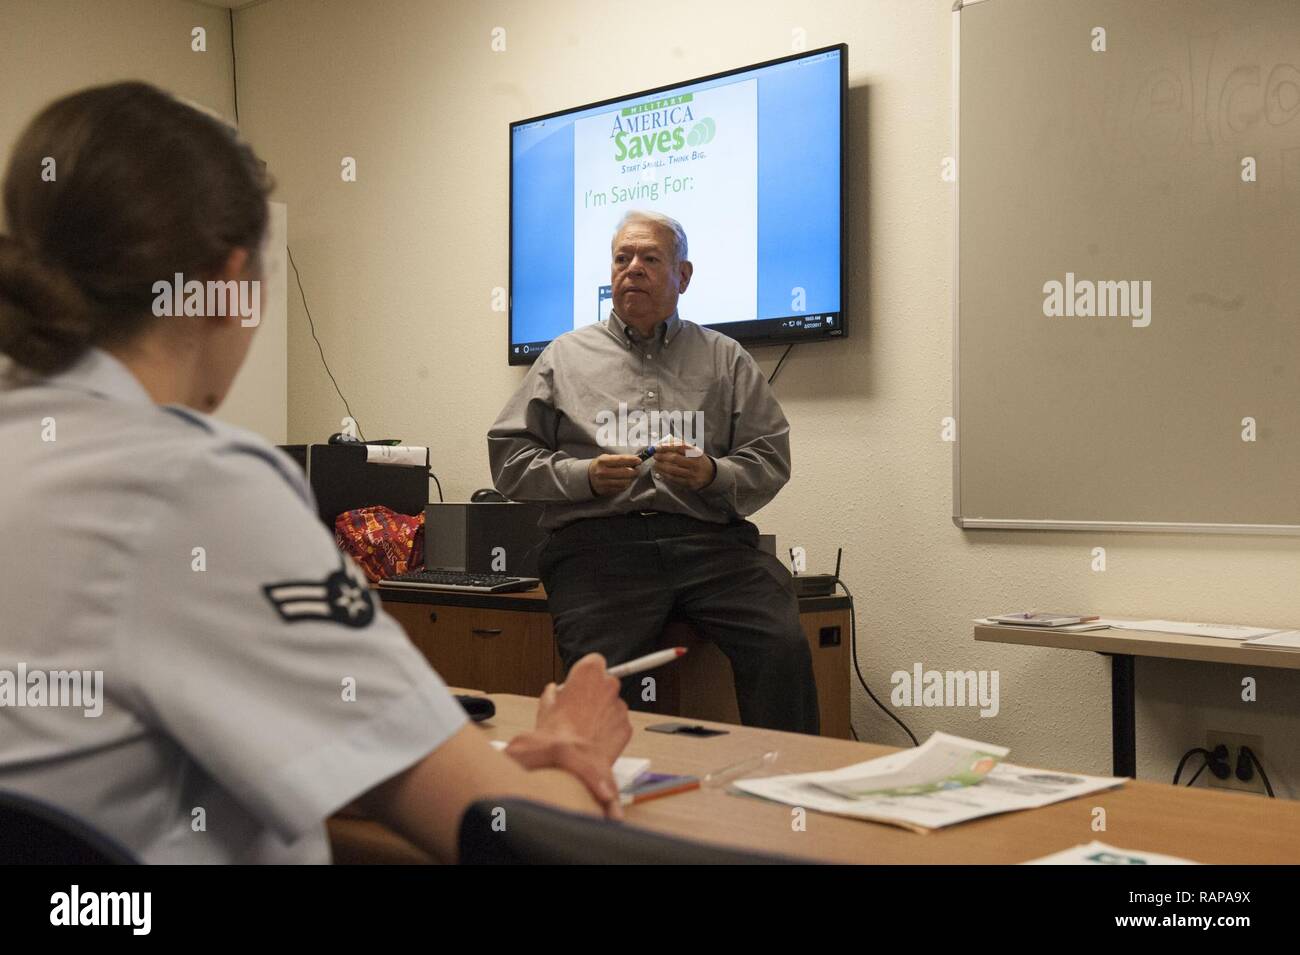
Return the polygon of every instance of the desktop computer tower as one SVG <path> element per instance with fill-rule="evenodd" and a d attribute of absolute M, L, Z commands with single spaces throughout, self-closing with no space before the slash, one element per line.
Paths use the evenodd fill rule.
<path fill-rule="evenodd" d="M 425 567 L 432 569 L 461 570 L 472 573 L 501 573 L 517 576 L 537 577 L 538 555 L 548 533 L 538 526 L 542 511 L 541 506 L 521 503 L 485 503 L 429 503 L 425 510 Z"/>
<path fill-rule="evenodd" d="M 303 469 L 316 500 L 320 519 L 333 533 L 336 517 L 341 513 L 363 507 L 385 506 L 398 513 L 413 516 L 420 514 L 428 501 L 428 466 L 398 465 L 369 461 L 365 444 L 312 444 L 279 446 Z"/>

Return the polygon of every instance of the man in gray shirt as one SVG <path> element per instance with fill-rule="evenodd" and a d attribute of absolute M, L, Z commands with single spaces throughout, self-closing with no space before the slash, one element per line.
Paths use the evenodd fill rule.
<path fill-rule="evenodd" d="M 593 651 L 603 654 L 611 666 L 653 651 L 669 615 L 683 616 L 727 654 L 733 667 L 741 719 L 745 724 L 816 734 L 820 719 L 809 653 L 789 572 L 774 557 L 757 550 L 757 529 L 746 518 L 770 501 L 790 477 L 789 424 L 754 359 L 733 339 L 679 318 L 676 304 L 693 277 L 684 230 L 675 220 L 654 213 L 632 212 L 623 219 L 612 243 L 613 312 L 608 320 L 561 335 L 544 350 L 487 434 L 494 484 L 507 498 L 544 504 L 542 526 L 551 532 L 538 561 L 565 666 Z M 630 706 L 646 706 L 641 680 L 627 680 L 623 693 Z"/>

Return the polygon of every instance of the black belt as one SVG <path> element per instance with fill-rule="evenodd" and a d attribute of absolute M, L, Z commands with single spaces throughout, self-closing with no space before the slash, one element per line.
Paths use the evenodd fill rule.
<path fill-rule="evenodd" d="M 551 539 L 565 544 L 609 542 L 628 540 L 652 540 L 662 538 L 721 532 L 746 523 L 742 521 L 727 524 L 707 521 L 681 514 L 655 511 L 640 511 L 598 518 L 587 518 L 576 521 L 554 532 Z"/>

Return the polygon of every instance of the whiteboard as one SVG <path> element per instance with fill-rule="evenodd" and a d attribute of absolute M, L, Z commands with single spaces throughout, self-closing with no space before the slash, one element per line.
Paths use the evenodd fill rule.
<path fill-rule="evenodd" d="M 954 301 L 954 523 L 963 528 L 1133 529 L 1244 533 L 1300 533 L 1300 2 L 1293 0 L 978 0 L 958 4 L 953 13 L 956 194 Z"/>

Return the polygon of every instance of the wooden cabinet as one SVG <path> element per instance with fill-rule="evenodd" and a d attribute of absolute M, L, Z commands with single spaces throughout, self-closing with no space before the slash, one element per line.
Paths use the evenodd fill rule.
<path fill-rule="evenodd" d="M 378 592 L 386 611 L 399 621 L 415 645 L 449 685 L 491 692 L 538 696 L 549 682 L 563 679 L 563 667 L 557 655 L 543 591 L 522 594 L 476 595 L 448 592 Z M 674 620 L 665 628 L 662 646 L 686 645 L 692 651 L 678 664 L 661 670 L 658 674 L 658 699 L 652 710 L 670 716 L 739 723 L 731 664 L 716 646 L 699 638 L 687 622 Z M 818 693 L 822 736 L 849 738 L 851 661 L 849 655 L 849 618 L 847 597 L 808 597 L 800 601 L 800 620 L 811 650 Z"/>
<path fill-rule="evenodd" d="M 385 609 L 401 623 L 412 641 L 449 685 L 474 688 L 487 693 L 513 693 L 536 696 L 554 679 L 558 663 L 553 647 L 549 616 L 542 613 L 385 601 Z"/>

